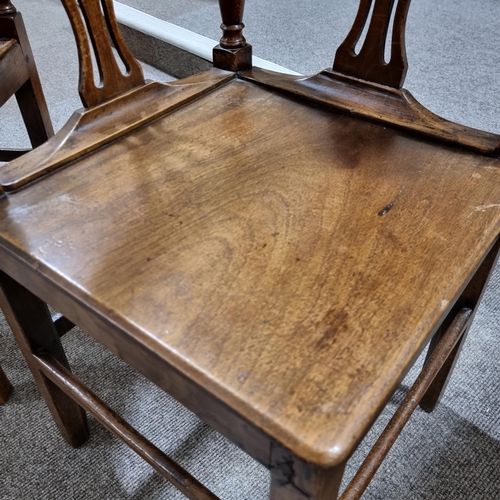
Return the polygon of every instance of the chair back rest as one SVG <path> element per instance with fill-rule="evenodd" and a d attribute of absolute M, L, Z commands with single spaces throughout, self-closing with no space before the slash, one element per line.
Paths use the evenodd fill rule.
<path fill-rule="evenodd" d="M 249 67 L 248 48 L 242 33 L 243 25 L 242 19 L 244 0 L 220 0 L 224 34 L 218 47 L 214 48 L 214 65 L 219 68 L 238 71 L 241 78 L 279 89 L 333 108 L 420 134 L 496 157 L 500 156 L 500 136 L 448 121 L 434 114 L 418 102 L 403 86 L 408 66 L 405 45 L 405 29 L 410 0 L 361 0 L 351 29 L 337 50 L 332 68 L 307 78 L 301 76 L 283 75 Z M 227 43 L 232 37 L 227 35 L 237 34 L 234 45 Z"/>
<path fill-rule="evenodd" d="M 121 94 L 145 84 L 141 66 L 129 50 L 120 33 L 114 12 L 112 0 L 61 0 L 69 17 L 77 43 L 80 64 L 79 91 L 84 107 L 96 106 Z M 100 82 L 97 86 L 94 78 L 94 70 L 99 72 Z M 94 68 L 91 51 L 94 53 L 97 68 Z M 121 60 L 126 71 L 120 68 L 117 57 Z M 113 51 L 114 46 L 117 55 Z"/>
<path fill-rule="evenodd" d="M 80 79 L 79 90 L 84 106 L 89 107 L 97 105 L 145 83 L 141 67 L 128 48 L 120 33 L 114 12 L 112 0 L 61 0 L 68 14 L 76 38 L 80 62 Z M 405 45 L 405 29 L 410 0 L 360 0 L 358 11 L 351 29 L 344 41 L 337 50 L 333 66 L 334 71 L 356 78 L 396 88 L 402 87 L 408 66 Z M 220 41 L 219 50 L 214 51 L 215 65 L 224 69 L 235 70 L 243 69 L 251 64 L 250 48 L 243 35 L 243 25 L 244 0 L 218 0 L 221 12 L 223 36 Z M 356 47 L 366 26 L 366 36 L 360 49 L 356 53 Z M 390 36 L 390 58 L 386 63 L 384 53 Z M 99 72 L 100 84 L 96 85 L 94 78 L 94 70 Z M 0 0 L 0 10 L 3 3 L 9 9 L 10 0 Z M 122 61 L 125 71 L 120 68 L 117 57 Z M 227 58 L 236 55 L 236 64 Z M 97 64 L 95 69 L 92 60 L 91 51 Z M 246 53 L 238 62 L 237 54 Z"/>
<path fill-rule="evenodd" d="M 402 88 L 408 66 L 406 57 L 405 34 L 406 21 L 410 0 L 361 0 L 357 14 L 352 27 L 344 41 L 337 50 L 333 66 L 333 70 L 350 76 L 396 88 Z M 385 52 L 388 41 L 390 22 L 393 18 L 389 60 L 385 62 Z M 360 50 L 356 54 L 356 47 L 368 21 L 369 23 L 365 39 Z M 368 19 L 371 11 L 371 19 Z"/>
<path fill-rule="evenodd" d="M 405 44 L 405 31 L 407 14 L 411 0 L 360 0 L 358 11 L 351 29 L 344 41 L 337 50 L 333 67 L 334 71 L 356 78 L 396 88 L 401 88 L 407 71 L 407 62 Z M 246 42 L 242 32 L 244 26 L 243 22 L 244 0 L 219 0 L 219 4 L 223 22 L 221 26 L 223 33 L 220 44 L 214 51 L 214 62 L 219 68 L 234 70 L 242 70 L 249 66 L 244 60 L 236 68 L 228 62 L 228 57 L 220 57 L 221 52 L 230 50 L 234 53 L 243 52 L 246 48 Z M 392 30 L 389 61 L 385 62 L 385 52 L 391 26 Z M 367 25 L 366 36 L 359 51 L 355 49 Z"/>

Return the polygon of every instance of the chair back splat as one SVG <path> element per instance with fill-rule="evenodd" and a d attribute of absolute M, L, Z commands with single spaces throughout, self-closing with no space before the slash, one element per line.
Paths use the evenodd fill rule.
<path fill-rule="evenodd" d="M 243 35 L 243 0 L 220 0 L 223 36 L 214 51 L 214 69 L 170 84 L 144 81 L 140 68 L 119 35 L 111 0 L 64 0 L 80 49 L 82 110 L 77 111 L 61 131 L 40 148 L 0 169 L 0 183 L 6 192 L 0 203 L 0 304 L 62 432 L 74 446 L 86 440 L 87 431 L 80 407 L 91 413 L 191 499 L 214 500 L 216 496 L 120 418 L 70 372 L 57 330 L 44 306 L 48 300 L 58 311 L 271 471 L 270 500 L 332 500 L 337 498 L 345 466 L 418 356 L 429 346 L 425 367 L 344 494 L 343 500 L 358 500 L 417 405 L 431 412 L 441 397 L 497 259 L 500 246 L 500 183 L 499 136 L 445 121 L 425 109 L 402 87 L 407 67 L 403 35 L 410 0 L 362 0 L 352 28 L 338 50 L 332 67 L 310 77 L 283 75 L 251 66 L 251 48 Z M 96 85 L 90 52 L 94 51 L 101 82 Z M 356 49 L 365 26 L 366 36 L 361 48 Z M 162 424 L 160 432 L 176 431 Z"/>
<path fill-rule="evenodd" d="M 62 0 L 75 34 L 80 62 L 80 76 L 79 91 L 83 104 L 87 107 L 95 106 L 123 93 L 145 84 L 142 69 L 140 65 L 127 47 L 119 31 L 113 8 L 113 0 Z M 92 48 L 94 52 L 100 79 L 100 85 L 94 84 L 94 70 L 91 55 Z M 114 46 L 125 68 L 125 73 L 120 69 L 113 51 Z"/>
<path fill-rule="evenodd" d="M 338 72 L 353 77 L 396 88 L 401 88 L 407 71 L 407 63 L 405 43 L 405 26 L 410 0 L 367 0 L 361 0 L 359 8 L 354 23 L 347 37 L 337 50 L 333 69 Z M 395 7 L 389 61 L 385 62 L 385 51 L 388 40 L 390 21 Z M 356 52 L 356 47 L 367 22 L 370 22 L 362 47 Z M 371 19 L 368 18 L 374 1 Z"/>

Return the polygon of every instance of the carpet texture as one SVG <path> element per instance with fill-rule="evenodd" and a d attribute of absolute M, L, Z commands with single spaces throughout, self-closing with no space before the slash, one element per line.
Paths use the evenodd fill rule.
<path fill-rule="evenodd" d="M 431 415 L 417 410 L 363 497 L 369 500 L 472 500 L 500 498 L 500 268 L 496 268 L 443 401 Z M 135 499 L 178 499 L 185 498 L 126 447 L 90 418 L 91 438 L 80 450 L 72 450 L 60 437 L 2 316 L 0 320 L 0 363 L 16 389 L 9 401 L 0 408 L 0 499 Z M 470 125 L 500 133 L 500 53 L 497 42 L 500 19 L 500 3 L 496 0 L 481 0 L 473 4 L 460 0 L 415 0 L 410 10 L 407 39 L 410 65 L 406 87 L 435 112 Z M 122 416 L 225 500 L 265 500 L 268 495 L 269 472 L 202 422 L 198 418 L 101 347 L 77 328 L 62 339 L 74 372 Z M 312 73 L 330 65 L 334 49 L 346 34 L 355 13 L 357 3 L 350 0 L 273 1 L 253 0 L 246 3 L 246 37 L 254 46 L 255 54 L 303 73 Z M 55 128 L 59 129 L 80 103 L 77 94 L 76 50 L 60 0 L 17 0 L 16 5 L 23 12 Z M 121 0 L 127 4 L 210 37 L 219 38 L 217 0 L 186 0 L 182 1 Z M 349 463 L 345 480 L 351 477 L 418 373 L 419 359 Z M 21 147 L 30 145 L 14 101 L 0 109 L 0 146 Z M 166 81 L 169 77 L 147 66 L 146 76 Z"/>

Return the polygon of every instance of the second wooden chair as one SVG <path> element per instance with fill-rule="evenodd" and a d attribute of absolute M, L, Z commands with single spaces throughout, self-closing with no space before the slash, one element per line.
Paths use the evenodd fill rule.
<path fill-rule="evenodd" d="M 38 147 L 54 135 L 53 129 L 32 51 L 21 14 L 9 0 L 0 0 L 0 108 L 13 96 L 16 98 L 33 148 Z M 0 366 L 0 404 L 6 402 L 12 390 L 12 386 Z M 0 162 L 8 162 L 30 151 L 29 149 L 0 149 Z M 72 325 L 59 314 L 54 319 L 59 332 L 67 331 Z"/>

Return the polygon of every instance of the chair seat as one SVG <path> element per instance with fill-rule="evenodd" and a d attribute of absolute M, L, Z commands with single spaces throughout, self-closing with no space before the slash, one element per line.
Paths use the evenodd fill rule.
<path fill-rule="evenodd" d="M 307 103 L 247 81 L 233 80 L 223 86 L 1 200 L 0 237 L 21 268 L 37 268 L 39 275 L 62 291 L 107 316 L 143 345 L 305 460 L 325 467 L 341 463 L 354 449 L 463 288 L 500 231 L 500 161 Z M 15 278 L 23 282 L 22 271 Z"/>
<path fill-rule="evenodd" d="M 29 77 L 28 71 L 24 62 L 24 57 L 21 47 L 17 41 L 12 39 L 0 40 L 0 73 L 2 80 L 0 90 L 0 106 L 2 106 L 21 86 Z"/>
<path fill-rule="evenodd" d="M 10 40 L 0 39 L 0 59 L 4 57 L 13 46 L 17 44 L 16 40 Z"/>

